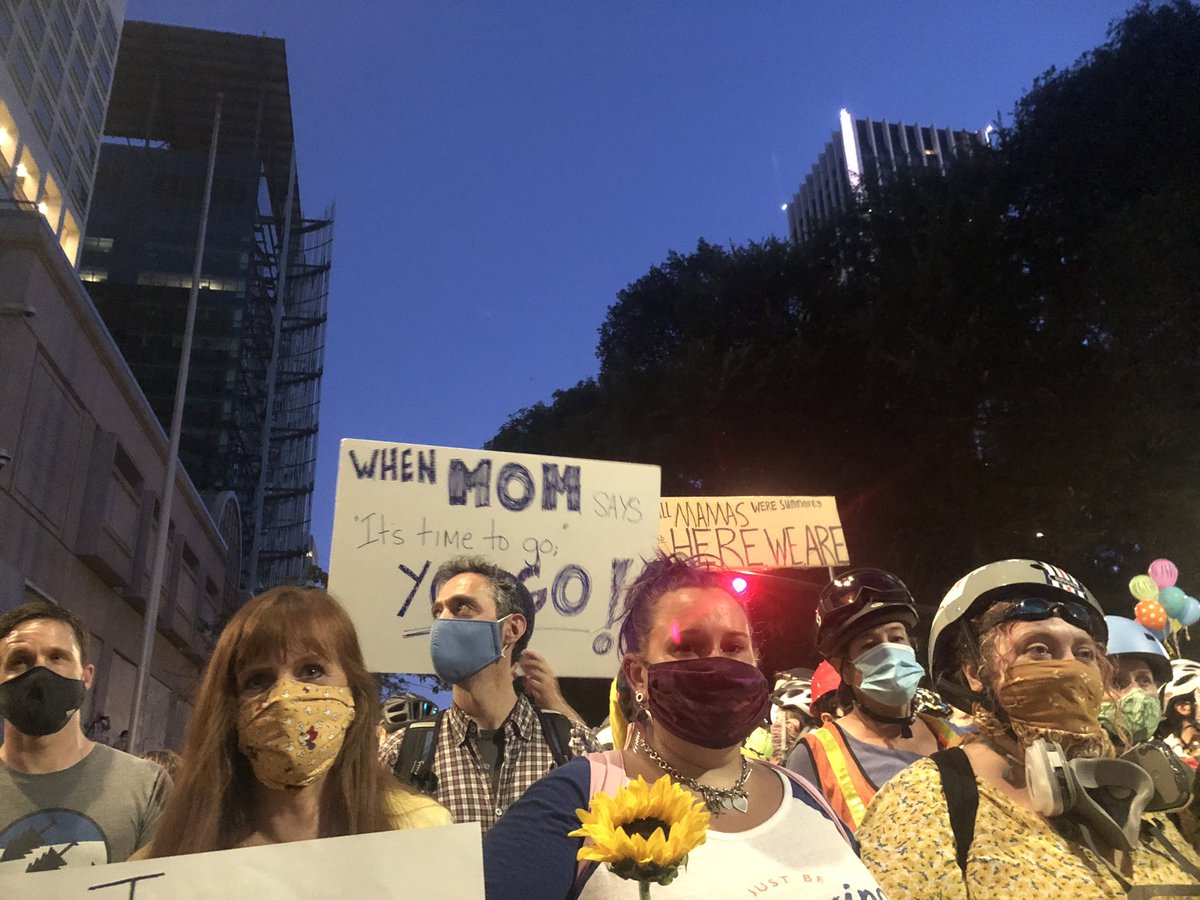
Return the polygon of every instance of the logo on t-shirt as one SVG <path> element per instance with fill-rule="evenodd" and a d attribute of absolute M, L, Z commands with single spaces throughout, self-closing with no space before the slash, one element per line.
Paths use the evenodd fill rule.
<path fill-rule="evenodd" d="M 106 837 L 95 821 L 79 811 L 56 807 L 31 813 L 16 820 L 0 831 L 0 874 L 15 871 L 35 872 L 53 870 L 69 866 L 104 864 L 109 862 L 110 856 Z"/>

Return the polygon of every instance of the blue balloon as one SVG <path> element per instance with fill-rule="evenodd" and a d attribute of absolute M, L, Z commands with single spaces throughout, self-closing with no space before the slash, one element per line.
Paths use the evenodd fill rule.
<path fill-rule="evenodd" d="M 1184 627 L 1188 627 L 1200 621 L 1200 600 L 1189 596 L 1185 600 L 1182 610 L 1176 618 Z"/>
<path fill-rule="evenodd" d="M 1170 586 L 1160 589 L 1159 600 L 1169 618 L 1179 619 L 1180 615 L 1188 598 L 1182 589 L 1176 586 Z"/>

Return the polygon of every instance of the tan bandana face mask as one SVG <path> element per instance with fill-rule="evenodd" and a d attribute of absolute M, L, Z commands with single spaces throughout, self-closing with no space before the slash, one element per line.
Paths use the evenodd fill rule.
<path fill-rule="evenodd" d="M 353 695 L 349 687 L 317 685 L 286 678 L 276 683 L 268 693 L 243 700 L 237 714 L 238 747 L 249 761 L 256 778 L 267 787 L 278 790 L 307 786 L 328 770 L 340 751 L 348 728 L 355 716 Z"/>
<path fill-rule="evenodd" d="M 997 690 L 997 699 L 1013 724 L 1065 733 L 1088 738 L 1102 734 L 1099 711 L 1103 696 L 1102 680 L 1096 667 L 1076 660 L 1047 660 L 1013 664 L 1008 681 Z"/>

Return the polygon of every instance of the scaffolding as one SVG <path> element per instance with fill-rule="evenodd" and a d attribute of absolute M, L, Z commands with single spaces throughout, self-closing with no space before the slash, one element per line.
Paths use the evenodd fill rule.
<path fill-rule="evenodd" d="M 333 211 L 316 220 L 302 217 L 298 179 L 292 167 L 294 144 L 286 57 L 283 40 L 129 21 L 124 27 L 89 223 L 94 223 L 81 265 L 101 275 L 87 286 L 161 421 L 168 422 L 172 411 L 164 386 L 175 378 L 169 348 L 174 344 L 188 247 L 195 240 L 198 211 L 190 207 L 217 94 L 223 95 L 223 114 L 193 366 L 185 408 L 181 460 L 199 489 L 210 498 L 232 490 L 241 516 L 242 588 L 250 592 L 304 577 L 309 562 L 311 513 L 333 233 Z M 276 363 L 271 364 L 276 341 L 275 312 L 281 284 L 283 291 Z M 260 523 L 257 570 L 251 573 L 256 523 Z M 263 437 L 265 421 L 270 423 L 265 455 Z M 287 249 L 281 246 L 291 221 Z"/>
<path fill-rule="evenodd" d="M 292 229 L 280 336 L 279 359 L 275 374 L 274 407 L 272 411 L 258 569 L 260 587 L 301 579 L 308 565 L 312 498 L 314 493 L 321 382 L 323 370 L 329 277 L 332 262 L 333 210 L 320 219 L 305 220 Z M 277 242 L 266 239 L 277 223 L 271 218 L 261 222 L 263 255 Z M 280 272 L 278 249 L 273 255 L 277 285 Z"/>

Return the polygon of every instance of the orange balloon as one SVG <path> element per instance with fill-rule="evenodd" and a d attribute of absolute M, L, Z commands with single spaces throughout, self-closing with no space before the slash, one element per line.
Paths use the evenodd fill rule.
<path fill-rule="evenodd" d="M 1142 600 L 1135 605 L 1135 620 L 1149 629 L 1157 631 L 1164 629 L 1167 625 L 1168 618 L 1165 609 L 1157 600 Z"/>

